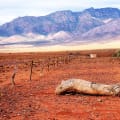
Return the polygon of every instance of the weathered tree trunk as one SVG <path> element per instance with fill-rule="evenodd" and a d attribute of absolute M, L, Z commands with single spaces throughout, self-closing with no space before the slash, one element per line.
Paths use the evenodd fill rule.
<path fill-rule="evenodd" d="M 55 93 L 58 94 L 63 94 L 63 93 L 71 91 L 74 92 L 86 94 L 95 95 L 119 95 L 120 93 L 120 84 L 113 84 L 111 85 L 96 83 L 84 80 L 78 79 L 68 79 L 70 80 L 62 81 L 61 84 L 56 88 Z"/>

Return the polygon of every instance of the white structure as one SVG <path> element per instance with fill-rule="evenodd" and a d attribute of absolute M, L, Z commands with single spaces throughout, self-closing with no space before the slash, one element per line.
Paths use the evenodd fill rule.
<path fill-rule="evenodd" d="M 96 58 L 98 56 L 95 54 L 89 54 L 89 57 L 92 58 Z"/>

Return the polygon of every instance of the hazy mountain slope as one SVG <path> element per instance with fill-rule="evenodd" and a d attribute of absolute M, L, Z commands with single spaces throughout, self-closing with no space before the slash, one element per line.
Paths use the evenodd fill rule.
<path fill-rule="evenodd" d="M 104 24 L 104 22 L 91 16 L 90 14 L 86 13 L 83 14 L 82 13 L 80 17 L 79 15 L 79 21 L 77 25 L 75 32 L 74 30 L 75 35 L 77 33 L 79 35 L 80 35 L 96 27 L 100 26 Z"/>
<path fill-rule="evenodd" d="M 116 19 L 118 20 L 112 20 L 112 21 L 107 23 L 107 24 L 97 27 L 89 31 L 82 35 L 83 38 L 86 39 L 96 39 L 107 38 L 111 38 L 116 37 L 120 35 L 120 19 Z"/>
<path fill-rule="evenodd" d="M 115 19 L 120 18 L 120 10 L 115 8 L 104 8 L 98 9 L 91 8 L 87 9 L 82 12 L 63 11 L 58 11 L 48 15 L 44 16 L 37 17 L 31 16 L 19 17 L 12 21 L 1 26 L 0 27 L 0 36 L 9 36 L 18 34 L 22 34 L 31 33 L 47 35 L 47 34 L 54 33 L 61 31 L 65 31 L 73 33 L 80 31 L 77 33 L 83 33 L 88 31 L 89 30 L 99 26 L 103 25 L 103 20 L 109 19 L 110 18 Z"/>
<path fill-rule="evenodd" d="M 77 41 L 88 42 L 88 40 L 98 40 L 98 42 L 102 39 L 112 39 L 118 37 L 120 34 L 120 27 L 119 29 L 120 23 L 120 10 L 116 8 L 102 8 L 98 9 L 91 8 L 84 10 L 81 12 L 73 12 L 69 10 L 63 11 L 58 11 L 45 16 L 33 17 L 35 16 L 26 16 L 17 18 L 12 21 L 8 23 L 6 23 L 0 26 L 0 37 L 1 35 L 0 41 L 0 45 L 7 44 L 16 44 L 20 43 L 25 44 L 35 44 L 40 42 L 40 44 L 45 43 L 43 42 L 50 44 L 56 44 L 73 43 Z"/>
<path fill-rule="evenodd" d="M 117 8 L 113 8 L 107 7 L 109 8 L 101 8 L 97 9 L 91 8 L 84 10 L 83 13 L 88 13 L 92 16 L 96 18 L 102 19 L 102 20 L 110 18 L 115 18 L 113 19 L 120 18 L 120 10 Z"/>
<path fill-rule="evenodd" d="M 18 18 L 8 23 L 1 26 L 0 27 L 0 35 L 3 36 L 9 36 L 17 34 L 23 34 L 31 32 L 34 33 L 46 35 L 51 33 L 55 33 L 61 31 L 65 31 L 69 32 L 73 31 L 76 27 L 78 21 L 75 19 L 77 19 L 75 15 L 72 12 L 68 11 L 58 11 L 60 12 L 56 12 L 46 16 L 40 17 L 29 17 L 27 16 Z"/>
<path fill-rule="evenodd" d="M 31 45 L 36 45 L 34 46 L 43 45 L 52 45 L 56 44 L 67 43 L 68 41 L 71 37 L 71 35 L 69 33 L 62 31 L 59 32 L 47 35 L 43 35 L 30 33 L 22 35 L 15 35 L 8 37 L 1 37 L 0 40 L 0 46 L 11 45 L 17 45 L 19 44 L 24 45 L 28 45 L 26 44 Z"/>

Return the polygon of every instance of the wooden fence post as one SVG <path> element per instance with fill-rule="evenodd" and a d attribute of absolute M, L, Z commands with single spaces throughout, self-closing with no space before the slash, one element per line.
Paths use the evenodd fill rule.
<path fill-rule="evenodd" d="M 51 64 L 47 63 L 47 68 L 49 72 L 50 69 L 50 65 Z"/>
<path fill-rule="evenodd" d="M 12 86 L 15 86 L 15 81 L 14 81 L 16 74 L 17 70 L 17 66 L 15 64 L 14 71 L 14 72 L 11 79 Z"/>
<path fill-rule="evenodd" d="M 49 72 L 50 70 L 50 66 L 51 58 L 48 58 L 47 61 L 47 68 Z"/>
<path fill-rule="evenodd" d="M 58 68 L 59 62 L 59 58 L 57 57 L 56 64 Z"/>
<path fill-rule="evenodd" d="M 31 65 L 30 76 L 30 82 L 32 79 L 32 75 L 33 65 L 33 61 L 32 59 Z"/>

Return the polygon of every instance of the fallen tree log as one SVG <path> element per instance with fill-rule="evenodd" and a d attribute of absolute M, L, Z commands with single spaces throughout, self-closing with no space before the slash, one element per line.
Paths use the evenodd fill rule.
<path fill-rule="evenodd" d="M 68 79 L 70 80 L 62 81 L 60 85 L 59 84 L 55 91 L 55 93 L 59 95 L 62 94 L 67 93 L 65 92 L 70 92 L 70 91 L 72 92 L 85 94 L 96 95 L 120 95 L 120 84 L 112 84 L 110 85 L 97 83 L 84 80 L 78 79 Z"/>

